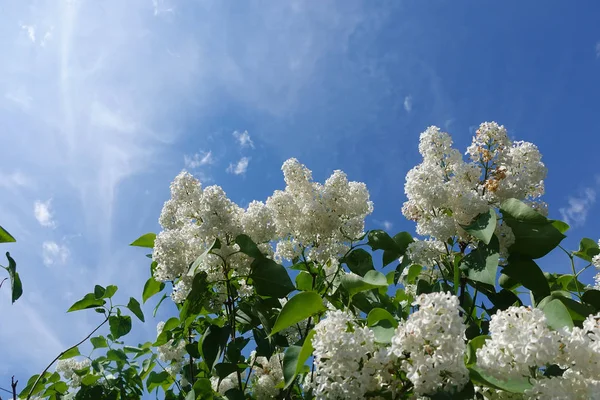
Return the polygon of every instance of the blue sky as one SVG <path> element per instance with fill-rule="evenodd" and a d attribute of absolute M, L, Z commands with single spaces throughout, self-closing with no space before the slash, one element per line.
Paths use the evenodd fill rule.
<path fill-rule="evenodd" d="M 461 149 L 466 147 L 475 126 L 490 119 L 505 125 L 513 137 L 539 145 L 549 172 L 546 184 L 551 217 L 568 219 L 573 229 L 566 243 L 573 249 L 581 237 L 599 238 L 596 195 L 600 188 L 597 154 L 600 143 L 600 27 L 597 23 L 600 7 L 597 1 L 524 2 L 460 1 L 401 1 L 247 2 L 142 0 L 97 2 L 89 0 L 6 0 L 0 7 L 0 202 L 0 221 L 19 241 L 1 248 L 15 256 L 24 284 L 24 296 L 12 306 L 6 288 L 0 289 L 0 386 L 8 387 L 12 373 L 24 381 L 61 351 L 84 336 L 94 324 L 96 313 L 64 314 L 67 308 L 96 284 L 119 284 L 121 298 L 139 296 L 149 268 L 143 251 L 126 245 L 143 233 L 159 230 L 157 220 L 172 178 L 187 165 L 205 184 L 219 183 L 241 206 L 283 187 L 280 165 L 293 156 L 311 168 L 316 179 L 323 180 L 335 169 L 345 170 L 351 179 L 366 182 L 376 207 L 367 228 L 387 227 L 394 233 L 415 228 L 401 216 L 404 176 L 418 161 L 418 134 L 433 123 L 449 131 Z M 155 335 L 155 321 L 135 327 L 134 338 Z M 568 272 L 565 257 L 549 257 L 557 269 Z"/>

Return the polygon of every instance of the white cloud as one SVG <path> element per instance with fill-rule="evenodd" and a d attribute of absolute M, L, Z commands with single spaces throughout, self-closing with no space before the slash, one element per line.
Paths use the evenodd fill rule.
<path fill-rule="evenodd" d="M 243 157 L 235 164 L 230 164 L 228 168 L 227 167 L 227 172 L 232 173 L 236 175 L 245 174 L 246 171 L 248 167 L 249 161 L 250 159 L 247 157 Z"/>
<path fill-rule="evenodd" d="M 386 231 L 388 231 L 392 229 L 393 225 L 393 223 L 389 221 L 385 220 L 382 223 L 382 225 Z"/>
<path fill-rule="evenodd" d="M 214 163 L 214 159 L 211 151 L 207 151 L 209 152 L 204 152 L 196 153 L 192 156 L 184 155 L 184 161 L 186 168 L 193 169 L 206 165 L 210 165 Z"/>
<path fill-rule="evenodd" d="M 70 256 L 70 252 L 69 248 L 65 245 L 61 245 L 53 241 L 45 241 L 42 246 L 42 251 L 43 261 L 46 266 L 57 265 L 64 265 L 69 257 Z"/>
<path fill-rule="evenodd" d="M 568 207 L 560 208 L 559 211 L 563 220 L 567 223 L 574 226 L 580 226 L 585 224 L 589 210 L 595 202 L 596 198 L 596 191 L 589 187 L 584 189 L 581 195 L 574 197 L 568 197 Z"/>
<path fill-rule="evenodd" d="M 247 147 L 254 148 L 254 144 L 250 137 L 248 131 L 241 132 L 235 131 L 234 130 L 233 135 L 236 139 L 242 148 Z"/>
<path fill-rule="evenodd" d="M 21 24 L 21 29 L 25 30 L 31 42 L 35 43 L 36 39 L 35 32 L 35 26 L 31 25 L 29 25 Z"/>
<path fill-rule="evenodd" d="M 411 112 L 413 103 L 412 102 L 412 96 L 409 95 L 405 97 L 403 105 L 406 112 Z"/>
<path fill-rule="evenodd" d="M 55 222 L 53 219 L 51 208 L 51 198 L 45 202 L 39 200 L 35 201 L 34 206 L 34 215 L 38 222 L 44 227 L 55 227 Z"/>
<path fill-rule="evenodd" d="M 3 188 L 14 190 L 14 188 L 31 186 L 31 179 L 20 171 L 14 171 L 14 172 L 7 174 L 0 172 L 0 187 L 5 187 Z"/>

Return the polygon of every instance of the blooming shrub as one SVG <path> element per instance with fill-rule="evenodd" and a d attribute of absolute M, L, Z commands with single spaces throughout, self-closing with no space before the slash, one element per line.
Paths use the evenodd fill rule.
<path fill-rule="evenodd" d="M 419 239 L 404 231 L 392 236 L 382 230 L 365 231 L 365 218 L 374 210 L 365 184 L 350 181 L 342 171 L 336 171 L 323 183 L 313 182 L 311 171 L 293 158 L 282 164 L 285 186 L 264 201 L 254 201 L 244 208 L 234 203 L 219 186 L 205 187 L 186 171 L 178 175 L 171 185 L 171 195 L 160 214 L 161 233 L 142 236 L 131 245 L 152 248 L 151 274 L 141 294 L 144 302 L 162 292 L 157 308 L 169 297 L 179 314 L 157 325 L 157 339 L 132 347 L 119 340 L 131 330 L 132 315 L 145 322 L 139 302 L 132 297 L 124 307 L 111 303 L 117 287 L 97 287 L 72 306 L 70 312 L 94 307 L 105 319 L 85 340 L 62 353 L 54 374 L 47 369 L 31 379 L 21 393 L 21 398 L 138 399 L 146 392 L 156 392 L 168 399 L 539 399 L 593 399 L 600 393 L 600 271 L 593 287 L 580 282 L 581 273 L 592 265 L 600 270 L 600 249 L 595 240 L 583 239 L 577 251 L 564 251 L 572 267 L 569 273 L 544 273 L 535 261 L 558 248 L 569 227 L 564 222 L 548 219 L 548 207 L 542 200 L 546 170 L 535 144 L 509 140 L 506 128 L 493 122 L 481 124 L 464 157 L 453 147 L 450 135 L 433 126 L 421 134 L 419 149 L 424 161 L 407 173 L 402 214 L 415 222 Z M 78 347 L 88 340 L 98 356 L 82 356 Z M 111 332 L 105 336 L 94 336 L 107 322 Z M 524 305 L 527 291 L 532 304 Z"/>

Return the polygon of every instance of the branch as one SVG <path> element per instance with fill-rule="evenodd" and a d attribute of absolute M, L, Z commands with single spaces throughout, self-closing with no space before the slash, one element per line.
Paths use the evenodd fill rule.
<path fill-rule="evenodd" d="M 67 352 L 72 349 L 80 345 L 90 338 L 93 334 L 103 326 L 109 319 L 107 316 L 106 319 L 99 325 L 89 334 L 82 340 L 76 344 L 68 348 L 62 352 L 56 357 L 50 363 L 37 378 L 30 390 L 27 396 L 26 400 L 30 400 L 30 399 L 35 388 L 41 379 L 52 365 L 61 357 Z"/>
<path fill-rule="evenodd" d="M 13 399 L 17 400 L 17 388 L 18 380 L 16 381 L 14 380 L 14 376 L 12 376 L 11 380 L 11 384 Z"/>

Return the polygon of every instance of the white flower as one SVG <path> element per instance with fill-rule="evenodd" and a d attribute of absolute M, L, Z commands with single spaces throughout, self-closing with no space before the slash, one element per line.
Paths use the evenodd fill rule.
<path fill-rule="evenodd" d="M 77 370 L 81 370 L 90 367 L 91 363 L 89 359 L 85 359 L 81 361 L 78 361 L 73 358 L 63 360 L 59 360 L 55 371 L 63 375 L 66 380 L 70 380 L 69 385 L 74 388 L 81 386 L 81 382 L 82 378 L 74 372 Z"/>
<path fill-rule="evenodd" d="M 577 372 L 572 370 L 568 370 L 560 377 L 553 377 L 549 379 L 541 379 L 535 380 L 533 388 L 526 390 L 525 393 L 530 399 L 576 400 L 596 400 L 600 399 L 600 380 L 586 378 Z"/>
<path fill-rule="evenodd" d="M 252 369 L 254 374 L 252 380 L 252 394 L 259 400 L 263 400 L 275 398 L 280 392 L 280 388 L 275 386 L 283 382 L 283 373 L 282 369 L 283 361 L 283 353 L 276 353 L 268 359 L 265 357 L 257 357 L 254 361 L 254 365 Z M 254 355 L 251 355 L 251 359 L 254 359 Z"/>
<path fill-rule="evenodd" d="M 465 337 L 465 326 L 459 314 L 460 310 L 458 298 L 448 293 L 432 293 L 419 295 L 413 305 L 419 305 L 419 310 L 409 316 L 408 320 L 401 322 L 394 335 L 390 351 L 401 361 L 401 366 L 414 386 L 415 394 L 420 395 L 432 394 L 441 390 L 447 391 L 460 390 L 469 381 L 469 374 L 464 362 L 464 358 L 466 350 Z"/>
<path fill-rule="evenodd" d="M 373 332 L 366 327 L 362 327 L 356 323 L 352 314 L 348 312 L 336 310 L 327 312 L 326 317 L 317 324 L 312 342 L 314 349 L 314 361 L 315 369 L 313 378 L 311 382 L 315 396 L 320 399 L 361 398 L 368 392 L 381 388 L 381 374 L 385 371 L 383 367 L 387 361 L 387 350 L 381 355 L 376 344 Z"/>
<path fill-rule="evenodd" d="M 174 377 L 180 373 L 186 361 L 187 352 L 185 348 L 186 343 L 183 339 L 176 341 L 171 338 L 168 342 L 157 347 L 157 352 L 159 360 L 170 364 L 166 368 L 169 373 Z M 162 333 L 165 323 L 161 321 L 157 325 L 157 336 Z"/>
<path fill-rule="evenodd" d="M 489 327 L 491 339 L 487 340 L 484 346 L 476 351 L 478 366 L 491 375 L 502 380 L 518 379 L 530 375 L 529 367 L 541 367 L 554 362 L 560 354 L 560 338 L 559 333 L 549 330 L 543 310 L 524 307 L 510 307 L 506 310 L 498 312 L 492 316 Z"/>

